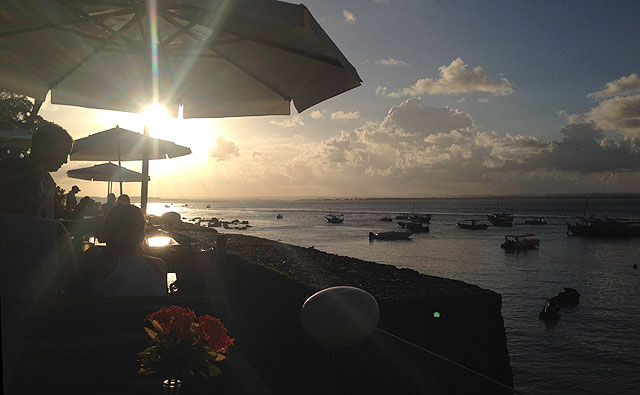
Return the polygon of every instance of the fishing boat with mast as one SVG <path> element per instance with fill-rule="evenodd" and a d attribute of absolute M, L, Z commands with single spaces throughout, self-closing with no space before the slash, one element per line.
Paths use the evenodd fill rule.
<path fill-rule="evenodd" d="M 640 237 L 640 219 L 612 218 L 591 216 L 587 217 L 586 212 L 587 214 L 588 197 L 585 202 L 585 206 L 582 217 L 574 224 L 567 223 L 567 234 L 583 236 L 604 237 Z"/>

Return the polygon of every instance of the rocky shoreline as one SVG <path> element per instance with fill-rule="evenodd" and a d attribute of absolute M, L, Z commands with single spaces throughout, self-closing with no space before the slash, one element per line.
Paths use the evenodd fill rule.
<path fill-rule="evenodd" d="M 226 285 L 233 311 L 232 328 L 237 343 L 275 394 L 324 393 L 328 385 L 326 375 L 317 372 L 327 372 L 327 350 L 311 342 L 302 331 L 299 322 L 299 309 L 306 299 L 319 290 L 336 285 L 347 285 L 364 289 L 375 297 L 380 307 L 381 318 L 379 328 L 480 372 L 509 386 L 513 385 L 501 308 L 501 295 L 460 281 L 425 275 L 414 271 L 291 245 L 255 237 L 236 234 L 224 234 L 227 254 Z M 336 379 L 337 393 L 404 394 L 439 393 L 506 393 L 494 384 L 376 332 L 371 338 L 361 345 L 339 350 L 336 354 L 337 375 Z M 174 230 L 207 244 L 215 245 L 219 234 L 213 230 L 186 223 L 175 225 Z"/>

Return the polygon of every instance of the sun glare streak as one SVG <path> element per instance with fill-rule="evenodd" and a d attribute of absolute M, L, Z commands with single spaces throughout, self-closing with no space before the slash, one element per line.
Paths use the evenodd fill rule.
<path fill-rule="evenodd" d="M 158 55 L 158 25 L 157 4 L 157 0 L 149 0 L 148 3 L 149 29 L 150 39 L 152 79 L 153 99 L 153 103 L 158 103 L 159 99 L 158 68 L 159 70 Z"/>

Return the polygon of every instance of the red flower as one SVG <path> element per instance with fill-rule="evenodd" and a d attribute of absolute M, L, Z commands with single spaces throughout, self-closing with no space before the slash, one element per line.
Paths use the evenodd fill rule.
<path fill-rule="evenodd" d="M 229 347 L 233 344 L 234 339 L 231 339 L 227 334 L 227 330 L 219 319 L 206 314 L 205 316 L 199 317 L 199 324 L 196 329 L 196 335 L 199 341 L 213 348 L 217 353 L 226 352 Z"/>
<path fill-rule="evenodd" d="M 171 307 L 161 309 L 158 311 L 149 315 L 146 319 L 151 322 L 155 319 L 162 328 L 162 332 L 165 334 L 174 336 L 177 340 L 181 340 L 188 334 L 192 324 L 194 323 L 196 316 L 192 310 L 188 308 L 176 306 L 169 306 Z"/>

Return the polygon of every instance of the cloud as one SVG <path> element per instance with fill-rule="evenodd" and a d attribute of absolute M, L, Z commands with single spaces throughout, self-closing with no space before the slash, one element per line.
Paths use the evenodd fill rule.
<path fill-rule="evenodd" d="M 481 103 L 488 103 L 491 101 L 487 98 L 479 98 L 477 101 Z"/>
<path fill-rule="evenodd" d="M 389 57 L 390 58 L 376 60 L 375 63 L 390 66 L 408 66 L 407 62 L 403 60 L 400 60 Z"/>
<path fill-rule="evenodd" d="M 388 89 L 389 88 L 385 87 L 378 86 L 375 92 L 377 96 L 385 96 Z"/>
<path fill-rule="evenodd" d="M 595 123 L 600 127 L 606 130 L 616 130 L 628 135 L 633 135 L 640 136 L 640 94 L 629 96 L 619 96 L 609 99 L 603 101 L 586 113 L 585 118 Z"/>
<path fill-rule="evenodd" d="M 442 66 L 439 68 L 440 78 L 436 79 L 430 78 L 419 79 L 415 84 L 410 87 L 395 91 L 388 94 L 389 97 L 399 98 L 409 96 L 417 96 L 426 93 L 433 95 L 440 94 L 446 94 L 450 95 L 474 92 L 483 92 L 498 96 L 511 95 L 514 91 L 509 80 L 502 76 L 499 81 L 494 81 L 489 78 L 480 66 L 475 67 L 472 71 L 468 71 L 461 58 L 457 58 L 451 62 L 450 66 Z"/>
<path fill-rule="evenodd" d="M 297 115 L 290 117 L 281 121 L 277 121 L 273 120 L 269 123 L 282 127 L 284 127 L 288 128 L 298 126 L 304 126 L 304 123 L 301 115 Z"/>
<path fill-rule="evenodd" d="M 640 79 L 637 74 L 634 73 L 628 76 L 624 76 L 616 80 L 605 83 L 605 88 L 599 91 L 587 95 L 587 97 L 595 99 L 601 99 L 640 93 Z"/>
<path fill-rule="evenodd" d="M 282 169 L 292 182 L 323 183 L 338 178 L 358 183 L 380 186 L 402 190 L 422 191 L 476 194 L 480 193 L 573 192 L 586 186 L 592 188 L 628 190 L 628 182 L 640 180 L 640 137 L 627 137 L 619 141 L 606 138 L 605 132 L 594 122 L 582 122 L 569 125 L 560 130 L 561 140 L 548 142 L 535 137 L 478 130 L 469 114 L 456 109 L 425 105 L 420 98 L 411 98 L 392 108 L 381 122 L 367 122 L 355 129 L 347 131 L 318 143 L 309 145 Z"/>
<path fill-rule="evenodd" d="M 334 120 L 350 120 L 357 119 L 361 116 L 359 111 L 351 112 L 347 112 L 339 111 L 331 114 L 331 119 Z"/>
<path fill-rule="evenodd" d="M 320 119 L 324 118 L 324 112 L 322 111 L 314 111 L 310 114 L 313 119 Z"/>
<path fill-rule="evenodd" d="M 356 18 L 354 14 L 347 10 L 344 10 L 343 13 L 344 18 L 345 22 L 352 24 L 355 24 L 356 22 Z"/>
<path fill-rule="evenodd" d="M 558 117 L 564 119 L 571 124 L 574 123 L 582 122 L 583 121 L 582 117 L 576 114 L 570 114 L 566 111 L 564 110 L 560 110 L 556 112 L 556 113 Z"/>
<path fill-rule="evenodd" d="M 216 146 L 212 148 L 210 153 L 212 157 L 216 159 L 216 161 L 225 161 L 231 158 L 231 156 L 239 156 L 239 148 L 231 141 L 226 141 L 222 135 L 216 139 Z"/>

